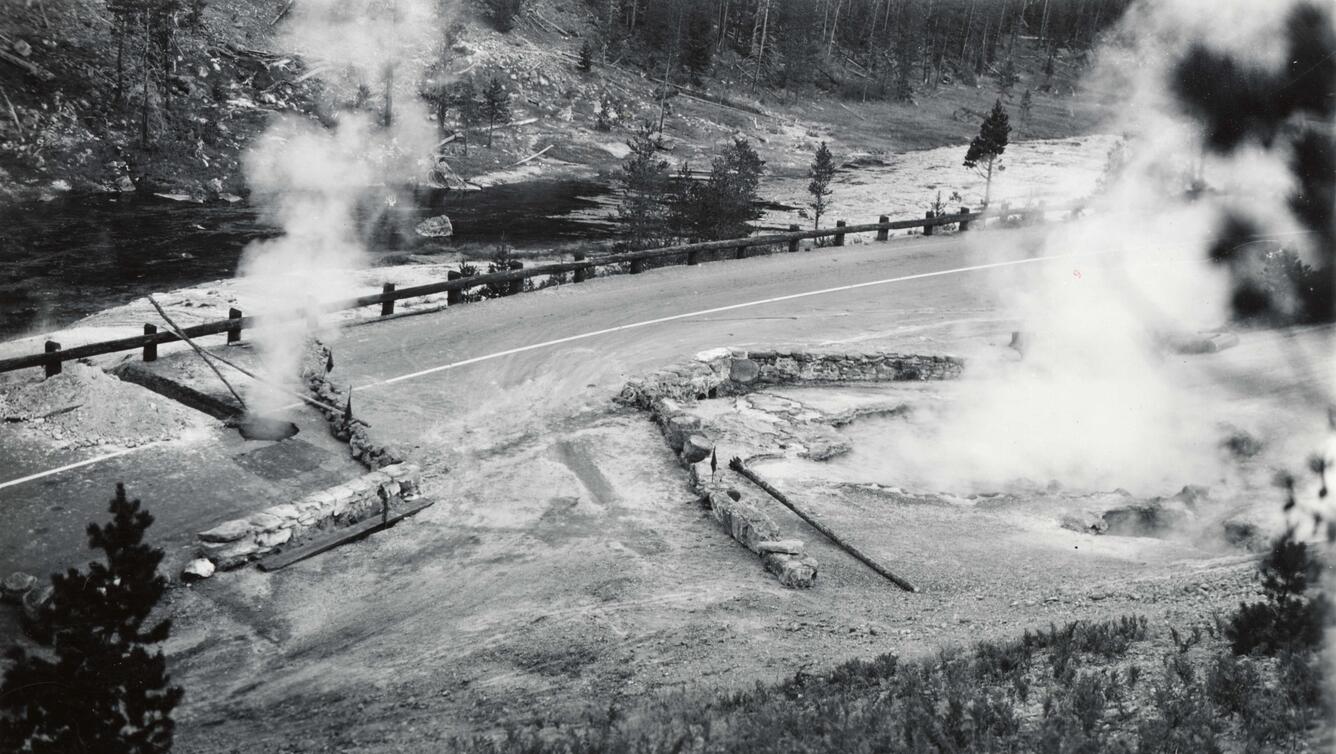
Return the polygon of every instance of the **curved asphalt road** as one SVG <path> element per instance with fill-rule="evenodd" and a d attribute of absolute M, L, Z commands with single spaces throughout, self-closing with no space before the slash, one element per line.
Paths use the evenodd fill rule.
<path fill-rule="evenodd" d="M 337 367 L 333 377 L 356 384 L 355 413 L 371 422 L 379 436 L 401 445 L 426 464 L 450 458 L 450 449 L 471 435 L 553 431 L 544 423 L 585 407 L 604 406 L 628 377 L 713 347 L 756 345 L 833 346 L 865 340 L 924 353 L 951 351 L 964 335 L 995 335 L 1007 328 L 993 319 L 986 268 L 940 273 L 999 262 L 970 248 L 1000 248 L 1002 235 L 1013 241 L 1029 238 L 1023 231 L 985 231 L 968 244 L 963 236 L 920 237 L 651 270 L 635 276 L 619 275 L 466 306 L 349 327 L 334 346 Z M 0 467 L 0 508 L 9 520 L 0 530 L 0 573 L 19 568 L 38 573 L 87 560 L 83 530 L 88 522 L 102 519 L 114 483 L 121 480 L 153 510 L 159 521 L 150 535 L 183 558 L 197 532 L 220 521 L 274 504 L 261 496 L 262 486 L 231 462 L 226 437 L 210 448 L 158 445 L 62 472 L 46 473 L 68 464 L 99 459 L 98 451 L 9 453 Z M 300 480 L 290 480 L 273 494 L 294 495 Z M 296 418 L 319 432 L 314 416 Z M 330 483 L 327 475 L 309 480 L 311 485 Z"/>

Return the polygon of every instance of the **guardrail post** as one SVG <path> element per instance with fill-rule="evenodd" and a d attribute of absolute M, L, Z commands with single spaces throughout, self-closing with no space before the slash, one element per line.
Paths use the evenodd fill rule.
<path fill-rule="evenodd" d="M 520 278 L 515 280 L 510 281 L 508 287 L 508 295 L 514 295 L 523 292 L 524 278 Z M 514 271 L 522 270 L 524 266 L 522 262 L 515 260 L 511 260 L 508 265 L 509 270 Z"/>
<path fill-rule="evenodd" d="M 845 234 L 839 231 L 834 237 L 833 246 L 845 246 Z M 843 228 L 847 225 L 843 219 L 836 222 L 836 228 Z"/>
<path fill-rule="evenodd" d="M 62 363 L 58 355 L 47 360 L 44 366 L 45 377 L 49 377 L 60 374 L 62 370 Z M 62 349 L 61 344 L 55 341 L 49 340 L 45 342 L 45 353 L 50 354 L 57 354 Z"/>
<path fill-rule="evenodd" d="M 588 278 L 589 272 L 589 268 L 585 266 L 579 266 L 574 269 L 573 274 L 573 279 L 575 283 L 585 282 Z M 574 253 L 574 261 L 579 262 L 585 261 L 587 257 L 585 253 L 581 252 Z"/>
<path fill-rule="evenodd" d="M 799 249 L 800 239 L 793 238 L 788 241 L 788 252 L 797 252 Z M 797 224 L 789 224 L 789 233 L 797 233 L 800 229 Z"/>
<path fill-rule="evenodd" d="M 876 241 L 887 241 L 889 237 L 889 229 L 884 227 L 877 230 Z M 884 225 L 890 222 L 890 218 L 885 215 L 881 215 L 878 219 L 879 223 Z"/>
<path fill-rule="evenodd" d="M 736 248 L 735 253 L 735 259 L 744 259 L 747 257 L 748 247 L 745 245 L 741 245 Z"/>
<path fill-rule="evenodd" d="M 687 254 L 686 264 L 690 266 L 694 266 L 699 264 L 699 251 L 695 250 L 689 250 Z"/>
<path fill-rule="evenodd" d="M 925 223 L 923 235 L 928 236 L 933 235 L 935 226 L 930 223 Z M 925 213 L 925 220 L 933 220 L 935 217 L 935 213 L 930 210 Z"/>
<path fill-rule="evenodd" d="M 226 342 L 230 344 L 239 343 L 241 336 L 241 325 L 239 320 L 242 318 L 242 311 L 233 307 L 229 308 L 228 319 L 236 321 L 228 328 Z"/>
<path fill-rule="evenodd" d="M 462 291 L 458 289 L 452 289 L 447 291 L 447 306 L 453 306 L 462 303 Z M 447 281 L 459 280 L 463 278 L 462 272 L 454 270 L 447 270 Z"/>
<path fill-rule="evenodd" d="M 152 362 L 157 360 L 157 343 L 151 342 L 143 345 L 142 360 L 146 362 Z M 158 328 L 151 324 L 144 324 L 143 331 L 145 336 L 150 336 L 154 335 L 158 332 Z"/>
<path fill-rule="evenodd" d="M 381 308 L 381 316 L 388 316 L 394 314 L 395 302 L 392 298 L 382 301 Z M 396 287 L 395 283 L 388 282 L 383 284 L 382 294 L 387 295 L 391 294 L 395 291 Z"/>
<path fill-rule="evenodd" d="M 959 229 L 961 232 L 965 232 L 969 230 L 970 224 L 968 217 L 970 216 L 971 212 L 969 207 L 961 207 L 959 212 L 963 217 L 959 224 Z"/>

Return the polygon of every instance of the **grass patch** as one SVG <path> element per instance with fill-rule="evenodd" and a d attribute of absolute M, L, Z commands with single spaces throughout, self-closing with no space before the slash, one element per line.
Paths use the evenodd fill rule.
<path fill-rule="evenodd" d="M 568 725 L 515 727 L 503 733 L 454 742 L 457 750 L 480 752 L 774 752 L 1167 752 L 1264 751 L 1299 747 L 1326 712 L 1319 657 L 1315 649 L 1239 657 L 1219 631 L 1185 630 L 1178 635 L 1198 637 L 1186 650 L 1166 629 L 1152 628 L 1143 615 L 1100 622 L 1079 621 L 1028 632 L 1013 641 L 979 643 L 966 650 L 947 650 L 927 659 L 904 661 L 892 654 L 844 663 L 823 674 L 800 673 L 778 684 L 760 684 L 747 691 L 721 695 L 681 693 L 644 707 L 595 711 Z"/>

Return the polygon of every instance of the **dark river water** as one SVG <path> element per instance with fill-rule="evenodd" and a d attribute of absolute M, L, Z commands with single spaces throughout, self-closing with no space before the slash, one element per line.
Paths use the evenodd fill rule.
<path fill-rule="evenodd" d="M 203 205 L 135 195 L 90 195 L 0 207 L 0 337 L 9 338 L 66 325 L 85 316 L 151 292 L 168 290 L 233 276 L 247 243 L 279 233 L 258 209 L 244 203 Z M 426 254 L 464 251 L 479 254 L 503 241 L 522 250 L 567 247 L 581 240 L 607 240 L 613 227 L 598 216 L 612 193 L 607 185 L 589 180 L 542 180 L 465 192 L 424 189 L 405 194 L 395 207 L 364 211 L 361 232 L 377 263 L 403 262 L 407 253 Z M 449 240 L 419 238 L 412 230 L 420 220 L 444 213 L 452 219 L 455 235 Z"/>

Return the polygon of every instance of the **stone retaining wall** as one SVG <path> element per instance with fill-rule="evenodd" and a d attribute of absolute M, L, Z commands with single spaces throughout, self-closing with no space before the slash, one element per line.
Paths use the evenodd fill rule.
<path fill-rule="evenodd" d="M 856 382 L 950 379 L 959 376 L 965 364 L 956 357 L 911 355 L 892 353 L 813 352 L 785 349 L 753 351 L 718 349 L 698 354 L 693 360 L 664 368 L 628 382 L 616 400 L 648 411 L 682 464 L 689 470 L 692 486 L 714 517 L 733 538 L 762 559 L 765 565 L 786 586 L 805 589 L 815 584 L 819 563 L 805 552 L 802 541 L 783 538 L 773 518 L 729 480 L 735 477 L 726 468 L 727 459 L 719 460 L 718 479 L 710 467 L 715 433 L 696 416 L 684 411 L 683 403 L 729 395 L 741 395 L 766 386 L 829 384 Z"/>
<path fill-rule="evenodd" d="M 964 361 L 951 356 L 926 356 L 892 353 L 822 352 L 788 349 L 748 351 L 737 349 L 717 349 L 699 354 L 691 361 L 669 366 L 627 383 L 619 397 L 620 402 L 650 410 L 655 399 L 702 400 L 719 396 L 744 394 L 761 387 L 773 385 L 803 385 L 860 382 L 948 379 L 959 377 Z"/>
<path fill-rule="evenodd" d="M 309 393 L 316 399 L 330 407 L 317 407 L 330 425 L 331 430 L 338 439 L 348 443 L 352 457 L 371 470 L 405 462 L 405 458 L 401 452 L 389 444 L 378 440 L 372 434 L 369 427 L 354 418 L 350 421 L 346 420 L 344 412 L 333 407 L 347 407 L 350 393 L 329 380 L 326 365 L 332 363 L 332 354 L 329 348 L 316 340 L 309 348 L 303 363 L 302 379 Z"/>
<path fill-rule="evenodd" d="M 385 505 L 393 507 L 395 503 L 416 494 L 420 483 L 420 470 L 411 464 L 394 464 L 368 473 L 347 483 L 314 493 L 293 503 L 276 505 L 248 517 L 231 520 L 199 534 L 199 556 L 210 561 L 216 567 L 224 570 L 238 567 L 249 561 L 266 555 L 313 532 L 348 525 L 372 515 L 379 515 Z"/>
<path fill-rule="evenodd" d="M 199 556 L 210 563 L 207 567 L 197 561 L 187 566 L 187 573 L 195 577 L 206 577 L 214 568 L 231 569 L 295 543 L 311 533 L 349 525 L 381 511 L 417 493 L 421 476 L 418 467 L 405 463 L 403 455 L 393 447 L 376 439 L 367 425 L 354 419 L 349 421 L 337 407 L 347 405 L 349 392 L 329 380 L 327 366 L 333 363 L 330 349 L 316 341 L 309 345 L 304 356 L 301 378 L 310 394 L 329 407 L 319 407 L 336 438 L 348 443 L 351 456 L 371 471 L 350 482 L 314 493 L 296 502 L 273 506 L 251 516 L 232 520 L 199 534 Z"/>

